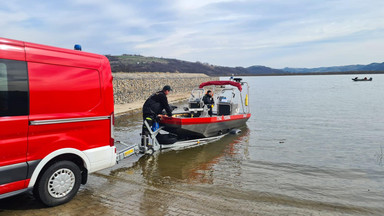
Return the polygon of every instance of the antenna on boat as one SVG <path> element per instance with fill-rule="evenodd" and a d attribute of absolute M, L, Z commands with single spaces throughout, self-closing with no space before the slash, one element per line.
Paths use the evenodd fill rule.
<path fill-rule="evenodd" d="M 240 83 L 242 79 L 243 78 L 234 78 L 234 81 Z"/>

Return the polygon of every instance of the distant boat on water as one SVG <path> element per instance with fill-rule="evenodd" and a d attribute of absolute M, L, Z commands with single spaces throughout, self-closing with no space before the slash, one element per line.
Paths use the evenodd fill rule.
<path fill-rule="evenodd" d="M 354 81 L 372 81 L 372 77 L 371 77 L 368 79 L 367 77 L 359 79 L 360 78 L 356 77 L 351 79 Z"/>

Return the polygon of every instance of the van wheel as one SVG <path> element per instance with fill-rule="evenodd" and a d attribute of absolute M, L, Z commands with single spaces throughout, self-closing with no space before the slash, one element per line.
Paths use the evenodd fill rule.
<path fill-rule="evenodd" d="M 81 182 L 81 171 L 79 167 L 74 163 L 70 161 L 59 161 L 50 166 L 37 181 L 37 184 L 34 189 L 35 196 L 37 196 L 45 205 L 50 206 L 55 206 L 66 203 L 72 199 L 76 194 L 80 186 Z"/>

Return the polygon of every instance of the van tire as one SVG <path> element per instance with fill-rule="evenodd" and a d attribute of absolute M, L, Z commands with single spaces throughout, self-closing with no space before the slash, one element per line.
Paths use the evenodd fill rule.
<path fill-rule="evenodd" d="M 47 168 L 38 180 L 36 185 L 34 189 L 34 195 L 43 203 L 48 206 L 55 206 L 63 204 L 71 200 L 77 193 L 79 189 L 81 182 L 81 171 L 79 167 L 74 163 L 70 161 L 58 161 Z"/>

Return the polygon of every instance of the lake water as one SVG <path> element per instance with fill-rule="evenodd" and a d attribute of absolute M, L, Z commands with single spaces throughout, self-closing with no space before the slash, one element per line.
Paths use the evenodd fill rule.
<path fill-rule="evenodd" d="M 384 96 L 384 75 L 372 75 L 373 82 L 354 82 L 350 79 L 355 75 L 332 76 L 287 76 L 265 77 L 243 77 L 250 85 L 250 105 L 252 116 L 238 135 L 228 135 L 216 142 L 184 150 L 160 152 L 152 156 L 133 156 L 121 161 L 118 165 L 91 174 L 86 185 L 81 187 L 75 198 L 66 204 L 51 208 L 46 208 L 29 193 L 0 200 L 0 215 L 160 215 L 266 215 L 270 216 L 283 215 L 384 215 Z M 140 142 L 141 114 L 115 117 L 115 139 L 133 144 Z M 180 108 L 185 104 L 179 103 Z"/>
<path fill-rule="evenodd" d="M 352 82 L 353 75 L 335 75 L 331 76 L 295 76 L 249 77 L 244 78 L 250 85 L 250 105 L 252 116 L 240 135 L 228 135 L 219 141 L 203 146 L 177 151 L 161 153 L 153 158 L 149 169 L 143 169 L 144 159 L 133 165 L 133 170 L 140 170 L 139 175 L 147 182 L 161 187 L 164 181 L 183 191 L 196 192 L 204 199 L 216 194 L 218 199 L 239 204 L 239 214 L 263 214 L 268 212 L 272 215 L 287 214 L 315 215 L 354 214 L 359 215 L 384 214 L 384 158 L 384 75 L 365 75 L 374 77 L 372 82 Z M 140 140 L 141 115 L 116 117 L 116 138 L 122 140 L 137 144 Z M 207 207 L 206 214 L 215 214 L 211 207 Z M 207 194 L 201 193 L 202 187 Z"/>

